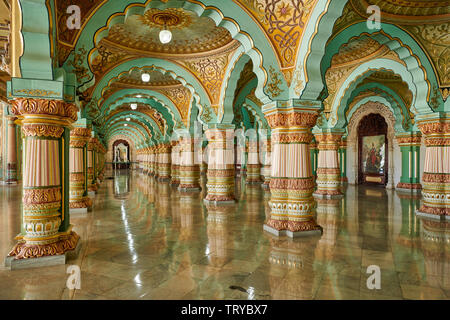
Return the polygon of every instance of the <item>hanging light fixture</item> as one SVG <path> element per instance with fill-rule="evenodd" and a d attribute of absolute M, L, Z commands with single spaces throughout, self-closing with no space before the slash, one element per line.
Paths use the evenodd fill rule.
<path fill-rule="evenodd" d="M 149 82 L 150 80 L 150 74 L 146 73 L 143 73 L 141 77 L 142 81 L 145 82 Z"/>
<path fill-rule="evenodd" d="M 132 110 L 136 110 L 138 107 L 139 106 L 135 103 L 133 103 L 130 105 Z"/>
<path fill-rule="evenodd" d="M 132 119 L 130 118 L 126 118 L 126 121 L 130 121 Z"/>
<path fill-rule="evenodd" d="M 136 98 L 142 98 L 142 95 L 136 95 Z"/>
<path fill-rule="evenodd" d="M 160 31 L 159 36 L 160 41 L 162 44 L 166 44 L 170 42 L 172 39 L 172 34 L 170 30 L 167 30 L 166 22 L 165 20 L 163 30 Z"/>
<path fill-rule="evenodd" d="M 125 127 L 129 126 L 127 125 L 129 124 L 124 124 Z"/>

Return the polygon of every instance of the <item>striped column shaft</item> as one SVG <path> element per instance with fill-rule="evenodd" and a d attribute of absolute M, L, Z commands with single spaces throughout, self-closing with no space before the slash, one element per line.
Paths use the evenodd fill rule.
<path fill-rule="evenodd" d="M 159 177 L 157 178 L 161 181 L 170 181 L 171 169 L 171 148 L 172 150 L 171 144 L 166 143 L 161 145 L 159 151 L 158 171 Z"/>
<path fill-rule="evenodd" d="M 340 175 L 340 169 L 338 155 L 339 146 L 342 138 L 342 134 L 330 133 L 324 133 L 320 134 L 316 134 L 315 138 L 318 143 L 319 154 L 318 157 L 317 180 L 316 179 L 317 189 L 314 193 L 314 196 L 321 198 L 336 198 L 343 197 L 343 194 L 340 189 L 341 182 Z"/>
<path fill-rule="evenodd" d="M 207 183 L 207 195 L 205 199 L 206 201 L 219 202 L 235 202 L 235 196 L 234 192 L 235 184 L 235 177 L 234 173 L 235 169 L 234 160 L 234 130 L 227 128 L 212 128 L 206 130 L 206 135 L 209 143 L 208 147 L 209 153 L 208 160 Z"/>
<path fill-rule="evenodd" d="M 70 177 L 70 195 L 69 206 L 72 211 L 78 209 L 86 209 L 92 206 L 92 202 L 87 195 L 88 187 L 88 183 L 86 179 L 88 178 L 86 158 L 87 154 L 86 146 L 92 131 L 88 128 L 78 127 L 71 130 L 70 141 L 69 165 Z"/>
<path fill-rule="evenodd" d="M 277 112 L 266 116 L 272 129 L 272 160 L 270 185 L 271 197 L 270 203 L 271 215 L 264 226 L 266 230 L 298 232 L 321 232 L 321 227 L 314 221 L 313 212 L 315 202 L 312 196 L 314 187 L 309 146 L 312 139 L 311 128 L 315 125 L 318 114 L 314 112 L 293 112 L 285 113 Z"/>
<path fill-rule="evenodd" d="M 182 137 L 180 141 L 180 184 L 178 188 L 181 191 L 201 191 L 200 182 L 200 162 L 195 152 L 195 145 L 196 141 L 191 137 Z"/>
<path fill-rule="evenodd" d="M 172 143 L 171 164 L 171 184 L 177 187 L 180 183 L 180 148 L 179 141 L 175 141 Z"/>
<path fill-rule="evenodd" d="M 87 180 L 88 187 L 88 191 L 95 192 L 97 191 L 98 187 L 95 180 L 95 173 L 94 160 L 95 140 L 94 138 L 90 138 L 88 141 L 87 148 L 87 162 L 88 182 Z"/>
<path fill-rule="evenodd" d="M 7 156 L 7 164 L 6 177 L 5 182 L 9 184 L 13 184 L 17 183 L 17 158 L 16 147 L 17 149 L 16 140 L 16 124 L 14 123 L 15 117 L 8 117 L 8 138 L 7 145 L 8 149 Z"/>
<path fill-rule="evenodd" d="M 424 171 L 422 177 L 423 190 L 422 188 L 423 204 L 417 211 L 417 214 L 427 216 L 431 218 L 450 220 L 450 118 L 447 114 L 447 117 L 436 120 L 427 120 L 419 121 L 418 126 L 425 138 L 426 152 L 425 156 Z"/>
<path fill-rule="evenodd" d="M 247 144 L 248 159 L 247 168 L 247 176 L 246 183 L 258 183 L 262 182 L 261 177 L 261 165 L 259 161 L 259 149 L 257 135 L 253 137 L 249 137 L 249 141 L 248 139 Z"/>
<path fill-rule="evenodd" d="M 17 116 L 24 138 L 23 202 L 22 213 L 23 232 L 17 238 L 18 242 L 9 254 L 16 259 L 25 259 L 64 254 L 66 251 L 73 250 L 78 243 L 79 237 L 71 228 L 66 210 L 65 196 L 68 187 L 65 183 L 65 178 L 69 173 L 66 167 L 65 150 L 68 146 L 65 140 L 68 136 L 66 129 L 77 120 L 78 107 L 60 100 L 30 99 L 21 98 L 12 101 L 11 112 Z"/>

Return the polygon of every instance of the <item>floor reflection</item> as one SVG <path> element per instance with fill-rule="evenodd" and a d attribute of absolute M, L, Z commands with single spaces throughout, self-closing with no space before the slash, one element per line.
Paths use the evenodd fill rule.
<path fill-rule="evenodd" d="M 124 171 L 110 172 L 111 179 L 105 180 L 96 196 L 92 211 L 85 215 L 73 215 L 70 220 L 82 239 L 82 249 L 79 257 L 69 263 L 81 266 L 81 290 L 70 291 L 66 287 L 66 266 L 12 271 L 0 267 L 0 299 L 450 299 L 450 224 L 421 219 L 414 214 L 420 203 L 420 198 L 378 188 L 348 186 L 343 200 L 318 200 L 315 219 L 323 228 L 323 236 L 292 239 L 274 237 L 262 231 L 263 222 L 270 216 L 269 202 L 271 194 L 258 185 L 246 185 L 244 176 L 236 179 L 236 204 L 222 206 L 205 205 L 202 200 L 206 193 L 206 180 L 202 178 L 202 191 L 182 193 L 168 183 L 156 182 L 153 178 Z M 4 258 L 14 243 L 14 237 L 20 230 L 21 188 L 0 186 L 0 253 Z M 381 268 L 381 290 L 367 289 L 367 268 L 372 264 Z"/>

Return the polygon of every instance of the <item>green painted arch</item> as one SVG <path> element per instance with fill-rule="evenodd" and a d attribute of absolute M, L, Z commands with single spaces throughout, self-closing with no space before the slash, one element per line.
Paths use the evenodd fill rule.
<path fill-rule="evenodd" d="M 425 53 L 417 42 L 407 33 L 395 25 L 385 23 L 381 23 L 381 30 L 376 30 L 368 29 L 366 22 L 360 22 L 345 29 L 332 38 L 326 45 L 326 50 L 320 65 L 322 83 L 325 84 L 325 72 L 331 65 L 332 57 L 338 52 L 341 45 L 357 37 L 369 37 L 386 46 L 397 54 L 400 59 L 406 64 L 408 72 L 410 72 L 414 80 L 417 90 L 416 94 L 418 103 L 415 107 L 419 113 L 430 113 L 431 111 L 427 102 L 431 93 L 432 87 L 438 85 L 437 79 L 433 67 Z"/>
<path fill-rule="evenodd" d="M 121 121 L 113 124 L 110 128 L 111 132 L 106 135 L 107 141 L 109 137 L 115 130 L 121 130 L 133 132 L 136 137 L 140 137 L 140 140 L 149 140 L 153 142 L 157 141 L 156 140 L 148 134 L 142 126 L 137 125 L 134 123 L 131 124 L 127 122 L 125 121 Z M 124 126 L 125 123 L 128 123 L 127 127 Z"/>
<path fill-rule="evenodd" d="M 346 107 L 346 111 L 349 106 L 356 96 L 365 91 L 371 90 L 388 101 L 393 109 L 393 113 L 397 119 L 398 116 L 402 118 L 401 127 L 406 131 L 412 127 L 411 118 L 409 114 L 409 111 L 402 98 L 395 91 L 381 83 L 371 82 L 358 87 L 352 92 L 350 97 L 348 101 L 348 105 Z"/>
<path fill-rule="evenodd" d="M 250 57 L 244 53 L 243 48 L 239 47 L 235 54 L 233 56 L 228 66 L 224 79 L 221 90 L 221 96 L 220 101 L 224 101 L 221 105 L 223 106 L 223 114 L 219 118 L 222 124 L 223 123 L 231 124 L 234 119 L 234 111 L 233 104 L 235 96 L 235 93 L 240 76 L 246 64 L 250 59 Z"/>
<path fill-rule="evenodd" d="M 134 136 L 136 140 L 135 141 L 151 139 L 149 137 L 137 128 L 133 126 L 128 126 L 126 130 L 123 126 L 124 125 L 117 125 L 113 128 L 111 128 L 110 132 L 105 137 L 107 141 L 109 141 L 111 136 L 115 134 L 115 133 L 119 131 L 123 132 L 122 131 L 127 133 L 127 135 Z"/>
<path fill-rule="evenodd" d="M 141 98 L 123 97 L 125 98 L 120 98 L 110 105 L 108 112 L 104 114 L 105 118 L 109 117 L 112 112 L 119 107 L 125 105 L 133 103 L 139 103 L 144 105 L 149 108 L 153 109 L 161 115 L 164 121 L 167 128 L 167 132 L 172 131 L 176 124 L 173 113 L 172 115 L 169 110 L 159 103 L 152 99 L 148 99 L 145 97 Z M 135 111 L 130 108 L 130 112 Z"/>
<path fill-rule="evenodd" d="M 101 114 L 107 115 L 116 108 L 116 107 L 125 103 L 138 103 L 149 104 L 164 116 L 166 120 L 174 124 L 182 122 L 181 116 L 177 108 L 169 98 L 159 92 L 150 90 L 130 89 L 123 89 L 114 93 L 103 102 L 101 106 Z M 132 97 L 141 94 L 142 98 Z"/>
<path fill-rule="evenodd" d="M 133 111 L 123 111 L 106 120 L 102 127 L 103 131 L 107 131 L 108 129 L 108 125 L 118 119 L 125 119 L 129 117 L 130 118 L 145 125 L 145 126 L 151 130 L 152 134 L 152 136 L 156 136 L 158 132 L 158 134 L 164 138 L 167 134 L 167 130 L 166 133 L 162 132 L 161 131 L 158 126 L 153 119 L 149 116 L 145 114 L 139 112 Z"/>
<path fill-rule="evenodd" d="M 242 108 L 244 108 L 247 112 L 252 114 L 255 120 L 255 127 L 257 123 L 260 128 L 263 126 L 263 122 L 261 119 L 261 118 L 258 113 L 254 110 L 252 106 L 251 106 L 245 102 L 242 104 Z"/>
<path fill-rule="evenodd" d="M 162 9 L 170 7 L 176 7 L 185 9 L 195 13 L 199 16 L 211 18 L 217 25 L 226 28 L 234 39 L 238 40 L 242 45 L 245 51 L 252 59 L 254 66 L 254 71 L 259 80 L 256 92 L 257 97 L 266 104 L 271 101 L 264 92 L 264 86 L 268 81 L 267 71 L 271 65 L 276 71 L 280 70 L 276 55 L 262 28 L 236 3 L 231 1 L 215 0 L 188 0 L 184 1 L 174 0 L 170 0 L 166 2 L 155 0 L 151 1 L 139 0 L 116 3 L 116 1 L 106 1 L 90 18 L 85 24 L 85 26 L 77 42 L 75 50 L 78 50 L 83 47 L 89 51 L 93 51 L 95 43 L 99 41 L 108 34 L 108 28 L 115 24 L 122 22 L 128 16 L 135 13 L 142 13 L 148 8 L 157 8 Z M 93 74 L 86 59 L 83 63 L 83 67 L 89 70 L 90 76 L 90 80 L 80 85 L 83 91 L 93 84 Z M 284 91 L 287 97 L 287 85 L 282 78 Z M 65 66 L 70 68 L 66 61 Z M 95 36 L 95 42 L 91 41 Z"/>
<path fill-rule="evenodd" d="M 384 97 L 380 96 L 369 96 L 371 97 L 366 97 L 357 102 L 349 113 L 348 115 L 348 119 L 351 119 L 353 115 L 358 109 L 361 106 L 368 102 L 378 102 L 384 105 L 391 111 L 394 116 L 395 120 L 395 123 L 394 128 L 396 133 L 404 132 L 408 131 L 403 128 L 402 121 L 403 123 L 403 118 L 401 114 L 398 109 L 394 106 L 393 106 L 389 100 Z"/>
<path fill-rule="evenodd" d="M 242 117 L 243 121 L 241 123 L 241 128 L 244 128 L 244 130 L 247 130 L 253 127 L 251 123 L 251 121 L 250 117 L 248 113 L 248 110 L 243 106 L 241 106 Z"/>
<path fill-rule="evenodd" d="M 296 72 L 300 72 L 300 81 L 306 84 L 300 91 L 298 96 L 295 92 L 296 81 L 291 84 L 290 95 L 306 100 L 318 100 L 325 85 L 320 67 L 320 63 L 325 53 L 326 47 L 326 43 L 332 34 L 334 25 L 336 21 L 342 15 L 342 11 L 349 0 L 329 0 L 327 1 L 318 1 L 311 15 L 311 17 L 305 29 L 301 44 L 299 50 L 297 58 Z"/>
<path fill-rule="evenodd" d="M 393 71 L 395 74 L 400 75 L 402 79 L 406 82 L 413 95 L 412 105 L 411 109 L 415 114 L 419 113 L 414 109 L 414 106 L 424 104 L 428 105 L 426 101 L 419 100 L 415 83 L 411 74 L 403 64 L 389 59 L 379 58 L 381 59 L 376 59 L 363 63 L 354 69 L 341 85 L 338 90 L 334 99 L 331 109 L 331 115 L 328 122 L 331 127 L 337 126 L 341 127 L 345 120 L 344 112 L 343 108 L 339 108 L 340 104 L 346 106 L 352 92 L 362 80 L 371 74 L 376 71 L 383 70 Z M 429 111 L 430 113 L 432 111 L 428 106 Z M 425 97 L 421 96 L 420 98 L 424 99 Z"/>
<path fill-rule="evenodd" d="M 244 103 L 243 104 L 245 107 L 246 105 L 248 109 L 249 108 L 252 113 L 258 120 L 260 127 L 265 129 L 270 128 L 270 127 L 261 109 L 261 106 L 257 105 L 252 99 L 246 98 Z"/>
<path fill-rule="evenodd" d="M 108 142 L 114 139 L 119 135 L 125 136 L 130 138 L 130 140 L 134 142 L 136 145 L 136 141 L 140 141 L 141 138 L 137 137 L 134 132 L 118 129 L 116 129 L 108 138 L 107 140 Z"/>
<path fill-rule="evenodd" d="M 121 73 L 135 67 L 140 68 L 147 66 L 158 65 L 155 69 L 162 70 L 173 78 L 181 82 L 186 88 L 190 90 L 197 103 L 197 106 L 203 109 L 203 106 L 198 102 L 202 101 L 206 101 L 206 104 L 210 104 L 208 96 L 203 86 L 195 76 L 184 68 L 179 65 L 169 61 L 155 58 L 140 58 L 133 60 L 127 61 L 117 66 L 108 72 L 99 82 L 94 90 L 92 97 L 93 101 L 100 101 L 102 94 L 103 88 L 109 85 L 111 80 L 116 77 Z M 215 115 L 213 115 L 213 121 L 216 121 Z"/>

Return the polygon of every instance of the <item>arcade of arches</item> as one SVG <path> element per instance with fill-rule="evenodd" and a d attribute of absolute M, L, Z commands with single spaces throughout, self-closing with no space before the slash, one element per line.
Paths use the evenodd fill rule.
<path fill-rule="evenodd" d="M 114 0 L 7 0 L 0 2 L 0 252 L 6 263 L 0 270 L 0 298 L 87 299 L 147 298 L 152 299 L 270 299 L 387 299 L 450 299 L 450 6 L 448 1 L 392 0 Z M 377 264 L 382 269 L 382 290 L 366 289 L 366 268 Z M 67 290 L 65 262 L 81 267 L 81 289 Z M 369 5 L 379 6 L 381 20 L 378 24 L 370 19 Z M 168 43 L 160 42 L 160 30 L 170 30 L 172 37 Z"/>

